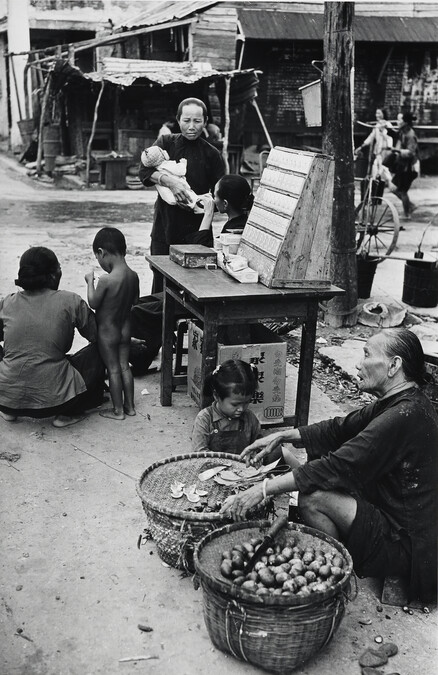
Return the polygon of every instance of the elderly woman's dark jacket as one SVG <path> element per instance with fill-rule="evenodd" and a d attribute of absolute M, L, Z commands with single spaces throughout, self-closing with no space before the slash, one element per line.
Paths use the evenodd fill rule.
<path fill-rule="evenodd" d="M 353 494 L 358 494 L 381 510 L 391 525 L 394 537 L 407 535 L 411 543 L 412 559 L 410 586 L 410 596 L 428 601 L 436 599 L 437 569 L 437 467 L 438 445 L 438 416 L 431 402 L 420 389 L 413 387 L 392 396 L 375 402 L 342 418 L 338 418 L 299 428 L 310 461 L 294 471 L 297 488 L 302 494 L 320 490 L 343 490 Z"/>

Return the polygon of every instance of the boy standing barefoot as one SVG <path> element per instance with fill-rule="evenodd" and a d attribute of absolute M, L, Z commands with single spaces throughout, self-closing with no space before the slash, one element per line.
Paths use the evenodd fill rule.
<path fill-rule="evenodd" d="M 107 274 L 99 278 L 95 288 L 94 283 L 94 272 L 86 273 L 85 278 L 87 285 L 88 304 L 96 311 L 99 350 L 108 372 L 110 393 L 114 409 L 101 410 L 99 415 L 112 419 L 123 420 L 126 414 L 131 416 L 136 414 L 134 403 L 134 383 L 128 360 L 130 344 L 130 314 L 131 306 L 137 303 L 139 295 L 139 281 L 137 275 L 125 262 L 126 244 L 124 235 L 116 228 L 105 227 L 98 232 L 93 242 L 93 251 L 100 266 Z"/>

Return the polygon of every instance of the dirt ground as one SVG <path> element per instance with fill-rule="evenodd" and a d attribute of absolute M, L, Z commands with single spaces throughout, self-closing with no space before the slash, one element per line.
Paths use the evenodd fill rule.
<path fill-rule="evenodd" d="M 67 429 L 55 429 L 48 420 L 23 419 L 11 425 L 0 419 L 0 501 L 1 515 L 0 672 L 4 675 L 101 675 L 145 673 L 153 675 L 242 675 L 263 671 L 217 650 L 210 641 L 203 618 L 202 591 L 194 588 L 192 578 L 163 565 L 151 540 L 136 545 L 147 524 L 135 482 L 152 462 L 189 451 L 191 426 L 198 410 L 182 388 L 176 391 L 171 409 L 159 405 L 159 377 L 157 373 L 135 380 L 137 416 L 121 422 L 103 419 L 93 412 L 81 423 Z M 85 295 L 84 273 L 95 264 L 90 245 L 96 229 L 107 223 L 118 224 L 125 233 L 129 245 L 128 263 L 139 273 L 142 293 L 148 292 L 151 276 L 144 259 L 149 243 L 151 209 L 154 196 L 151 192 L 66 192 L 38 185 L 15 171 L 0 155 L 1 232 L 0 296 L 13 292 L 19 256 L 30 245 L 45 245 L 57 252 L 63 268 L 62 287 Z M 347 604 L 345 617 L 329 645 L 295 673 L 303 675 L 360 675 L 358 656 L 379 637 L 397 644 L 400 651 L 380 670 L 386 675 L 427 675 L 437 671 L 437 609 L 425 614 L 420 608 L 407 615 L 400 607 L 380 604 L 381 585 L 376 579 L 358 580 L 358 597 Z M 342 413 L 345 401 L 330 397 L 315 385 L 312 395 L 311 421 Z M 293 399 L 295 371 L 291 365 L 288 374 L 289 398 Z M 138 623 L 149 625 L 151 632 L 139 631 Z M 141 656 L 149 660 L 127 660 Z"/>

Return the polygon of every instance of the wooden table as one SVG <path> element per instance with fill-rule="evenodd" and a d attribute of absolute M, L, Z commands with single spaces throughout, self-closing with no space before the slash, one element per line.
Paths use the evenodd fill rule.
<path fill-rule="evenodd" d="M 217 350 L 217 336 L 219 326 L 254 322 L 266 319 L 287 320 L 298 317 L 303 320 L 295 414 L 287 423 L 296 426 L 307 424 L 309 410 L 318 304 L 345 292 L 336 286 L 317 288 L 271 289 L 261 284 L 241 284 L 220 269 L 214 270 L 184 268 L 169 260 L 169 256 L 145 256 L 152 268 L 164 276 L 164 301 L 160 405 L 168 406 L 172 404 L 173 375 L 172 370 L 173 339 L 175 320 L 175 303 L 179 303 L 203 323 L 203 343 L 201 381 L 216 368 Z M 201 398 L 201 408 L 208 402 Z"/>

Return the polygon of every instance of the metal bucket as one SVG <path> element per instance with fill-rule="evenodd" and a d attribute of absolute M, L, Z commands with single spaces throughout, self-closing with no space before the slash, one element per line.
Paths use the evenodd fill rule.
<path fill-rule="evenodd" d="M 35 122 L 33 118 L 24 119 L 17 122 L 23 143 L 24 146 L 28 146 L 32 140 L 32 136 L 34 131 L 35 126 Z"/>
<path fill-rule="evenodd" d="M 415 260 L 405 262 L 404 275 L 404 280 L 402 301 L 410 305 L 420 307 L 435 307 L 438 303 L 438 266 L 436 262 L 430 262 L 422 260 Z"/>
<path fill-rule="evenodd" d="M 371 294 L 371 290 L 377 266 L 381 259 L 377 257 L 368 257 L 356 256 L 357 264 L 357 275 L 358 297 L 364 299 L 369 298 Z"/>
<path fill-rule="evenodd" d="M 303 100 L 304 112 L 306 124 L 309 127 L 316 127 L 321 126 L 322 122 L 321 93 L 321 80 L 317 80 L 298 88 L 301 92 Z"/>
<path fill-rule="evenodd" d="M 60 154 L 61 150 L 60 131 L 60 126 L 58 125 L 45 126 L 43 132 L 43 152 L 46 172 L 52 172 L 55 167 L 55 162 L 56 156 Z"/>

